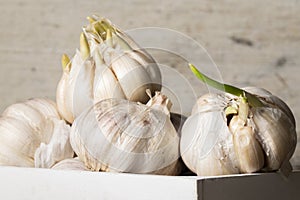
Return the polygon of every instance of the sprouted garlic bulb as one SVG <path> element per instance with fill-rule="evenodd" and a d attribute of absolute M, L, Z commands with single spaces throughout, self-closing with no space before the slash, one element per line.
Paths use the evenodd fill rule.
<path fill-rule="evenodd" d="M 83 28 L 83 32 L 80 37 L 80 48 L 71 60 L 67 55 L 63 55 L 62 60 L 63 74 L 57 88 L 57 99 L 58 109 L 63 118 L 70 123 L 86 109 L 101 100 L 111 98 L 127 99 L 133 101 L 145 103 L 149 98 L 144 91 L 149 88 L 152 92 L 161 90 L 161 76 L 159 68 L 152 57 L 144 50 L 139 48 L 137 44 L 128 36 L 122 31 L 106 19 L 94 16 L 89 18 L 90 24 Z"/>
<path fill-rule="evenodd" d="M 295 124 L 295 120 L 291 111 L 285 103 L 277 97 L 263 89 L 252 87 L 241 89 L 232 86 L 219 83 L 209 78 L 202 74 L 192 65 L 190 65 L 191 69 L 196 76 L 209 85 L 226 92 L 222 94 L 209 93 L 199 98 L 193 109 L 192 114 L 185 123 L 182 130 L 181 147 L 181 154 L 184 162 L 191 170 L 201 176 L 212 175 L 218 175 L 242 173 L 248 173 L 260 171 L 272 171 L 284 168 L 289 165 L 289 161 L 295 150 L 297 140 Z"/>
<path fill-rule="evenodd" d="M 73 157 L 74 153 L 69 142 L 70 126 L 59 116 L 55 103 L 48 99 L 36 98 L 21 103 L 17 103 L 10 106 L 3 112 L 0 118 L 0 165 L 27 167 L 36 167 L 49 168 L 57 162 L 64 159 Z"/>
<path fill-rule="evenodd" d="M 167 175 L 179 175 L 182 163 L 180 162 L 179 143 L 180 138 L 171 121 L 169 111 L 171 103 L 167 97 L 157 92 L 155 96 L 150 99 L 146 105 L 122 99 L 109 99 L 103 100 L 97 103 L 91 108 L 82 113 L 74 122 L 71 129 L 70 141 L 75 152 L 88 168 L 95 171 L 123 172 L 132 173 L 143 173 Z"/>

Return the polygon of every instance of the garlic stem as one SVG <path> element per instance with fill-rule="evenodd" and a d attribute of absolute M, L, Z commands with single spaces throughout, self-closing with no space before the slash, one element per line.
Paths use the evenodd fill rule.
<path fill-rule="evenodd" d="M 112 33 L 109 28 L 108 30 L 107 28 L 106 33 L 106 37 L 107 45 L 111 47 L 113 46 L 112 37 Z"/>
<path fill-rule="evenodd" d="M 63 70 L 68 70 L 68 72 L 71 64 L 70 61 L 70 58 L 65 54 L 63 54 L 62 57 L 61 62 Z"/>
<path fill-rule="evenodd" d="M 80 51 L 82 59 L 85 60 L 90 56 L 90 50 L 88 42 L 86 37 L 84 33 L 81 33 L 80 38 Z"/>
<path fill-rule="evenodd" d="M 90 23 L 92 24 L 93 23 L 97 20 L 93 18 L 94 17 L 88 16 L 87 19 L 89 22 Z"/>
<path fill-rule="evenodd" d="M 128 43 L 122 37 L 122 33 L 115 28 L 111 26 L 109 22 L 104 19 L 102 19 L 101 22 L 99 21 L 93 25 L 95 30 L 103 40 L 107 40 L 112 37 L 112 34 L 114 34 L 116 42 L 117 43 L 119 44 L 124 51 L 129 50 L 127 51 L 131 51 L 132 49 Z M 111 37 L 107 37 L 110 35 Z"/>
<path fill-rule="evenodd" d="M 101 22 L 102 27 L 107 31 L 109 29 L 113 32 L 115 32 L 113 28 L 112 27 L 109 22 L 104 19 L 102 19 Z"/>
<path fill-rule="evenodd" d="M 244 125 L 247 123 L 248 114 L 249 112 L 249 108 L 248 103 L 246 98 L 242 97 L 241 96 L 240 101 L 238 113 L 238 117 L 243 121 Z"/>
<path fill-rule="evenodd" d="M 172 105 L 171 101 L 167 98 L 167 96 L 161 94 L 160 92 L 156 91 L 154 96 L 151 98 L 151 92 L 148 88 L 146 91 L 146 92 L 149 96 L 151 99 L 148 101 L 146 105 L 154 109 L 157 109 L 163 111 L 165 114 L 170 115 L 170 110 L 172 106 Z"/>
<path fill-rule="evenodd" d="M 232 106 L 228 106 L 227 108 L 226 106 L 225 113 L 226 116 L 233 114 L 234 115 L 238 113 L 237 109 Z"/>
<path fill-rule="evenodd" d="M 102 39 L 103 40 L 105 39 L 103 38 L 105 34 L 105 29 L 102 27 L 100 22 L 98 22 L 93 25 L 93 26 L 95 30 Z"/>
<path fill-rule="evenodd" d="M 251 106 L 256 107 L 262 107 L 263 105 L 263 103 L 254 95 L 234 86 L 229 85 L 222 83 L 219 82 L 208 77 L 200 72 L 194 65 L 189 63 L 189 66 L 191 70 L 194 74 L 199 79 L 203 82 L 214 88 L 231 94 L 236 96 L 245 98 L 248 101 Z"/>

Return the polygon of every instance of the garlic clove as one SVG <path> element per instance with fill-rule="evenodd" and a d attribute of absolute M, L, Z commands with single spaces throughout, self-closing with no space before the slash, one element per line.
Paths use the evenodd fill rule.
<path fill-rule="evenodd" d="M 16 103 L 6 108 L 2 114 L 2 116 L 4 116 L 14 118 L 27 123 L 33 128 L 35 132 L 39 132 L 39 128 L 43 120 L 43 116 L 41 112 L 40 112 L 30 105 L 29 104 L 21 103 Z"/>
<path fill-rule="evenodd" d="M 61 118 L 57 110 L 57 107 L 55 103 L 51 100 L 44 98 L 34 98 L 24 102 L 24 103 L 33 107 L 37 110 L 43 115 L 46 117 L 54 117 L 58 119 L 60 119 Z"/>
<path fill-rule="evenodd" d="M 148 98 L 145 94 L 146 89 L 152 88 L 151 87 L 152 81 L 146 71 L 139 63 L 132 59 L 127 55 L 126 54 L 120 55 L 114 54 L 112 59 L 111 68 L 118 80 L 127 99 L 131 100 L 132 101 L 139 101 L 143 103 L 147 102 Z"/>
<path fill-rule="evenodd" d="M 239 165 L 240 172 L 245 173 L 249 173 L 259 171 L 264 165 L 264 154 L 262 149 L 260 145 L 255 136 L 255 134 L 252 128 L 248 126 L 244 126 L 244 124 L 241 119 L 237 116 L 234 116 L 230 121 L 229 127 L 231 132 L 233 135 L 233 142 L 235 154 L 236 154 Z"/>
<path fill-rule="evenodd" d="M 74 154 L 74 153 L 70 144 L 69 141 L 70 126 L 67 125 L 64 121 L 56 119 L 57 118 L 48 118 L 48 123 L 51 123 L 52 127 L 52 135 L 49 142 L 46 143 L 42 142 L 39 147 L 39 148 L 36 149 L 34 156 L 35 163 L 35 167 L 42 168 L 49 168 L 59 161 L 64 159 L 67 158 L 72 158 Z M 45 132 L 47 131 L 51 131 L 49 130 L 45 130 Z"/>
<path fill-rule="evenodd" d="M 140 65 L 144 67 L 152 82 L 151 81 L 152 84 L 150 90 L 153 91 L 160 91 L 161 89 L 161 80 L 162 80 L 160 71 L 158 66 L 154 59 L 145 51 L 144 51 L 141 49 L 134 49 L 136 50 L 124 52 L 127 54 L 133 59 L 139 63 Z"/>
<path fill-rule="evenodd" d="M 251 87 L 247 87 L 244 89 L 256 95 L 259 95 L 263 102 L 266 104 L 267 108 L 261 108 L 255 109 L 254 113 L 253 122 L 256 126 L 258 131 L 258 136 L 260 141 L 263 148 L 266 153 L 266 157 L 267 163 L 264 169 L 271 170 L 275 170 L 281 167 L 282 164 L 290 159 L 292 155 L 295 150 L 296 142 L 295 120 L 294 116 L 292 112 L 285 102 L 276 96 L 272 95 L 269 91 L 261 88 Z"/>
<path fill-rule="evenodd" d="M 35 150 L 39 145 L 40 135 L 36 134 L 35 132 L 27 123 L 20 120 L 9 117 L 0 117 L 0 133 L 1 149 L 0 153 L 2 158 L 0 161 L 1 164 L 6 165 L 15 165 L 20 166 L 29 167 L 33 166 L 33 159 Z"/>
<path fill-rule="evenodd" d="M 122 90 L 120 85 L 115 76 L 109 67 L 108 68 L 102 59 L 98 53 L 96 53 L 95 56 L 96 67 L 95 71 L 94 86 L 94 101 L 95 103 L 105 99 L 111 98 L 124 99 L 126 98 Z"/>
<path fill-rule="evenodd" d="M 262 108 L 258 108 L 253 111 L 253 122 L 257 130 L 258 138 L 265 153 L 266 157 L 266 161 L 265 170 L 276 170 L 280 168 L 283 162 L 290 159 L 295 149 L 297 140 L 295 128 L 293 124 L 289 118 L 282 110 L 277 108 L 264 107 Z"/>
<path fill-rule="evenodd" d="M 86 168 L 83 162 L 82 162 L 77 158 L 68 158 L 70 159 L 65 159 L 55 164 L 51 169 L 60 170 L 75 170 L 86 171 L 89 169 L 87 168 Z"/>
<path fill-rule="evenodd" d="M 79 74 L 81 71 L 82 66 L 84 65 L 84 61 L 81 57 L 81 53 L 77 49 L 76 53 L 73 58 L 70 65 L 71 67 L 64 70 L 63 73 L 61 80 L 59 82 L 58 87 L 57 85 L 56 99 L 58 110 L 60 114 L 64 119 L 70 123 L 72 123 L 74 119 L 74 92 L 76 88 L 76 84 L 81 84 L 77 82 L 77 78 Z"/>
<path fill-rule="evenodd" d="M 91 105 L 93 104 L 93 95 L 94 97 L 93 91 L 94 73 L 95 67 L 93 62 L 89 60 L 86 60 L 81 67 L 81 69 L 76 78 L 76 82 L 74 82 L 74 88 L 76 88 L 73 92 L 73 114 L 75 118 L 80 115 L 83 111 Z"/>
<path fill-rule="evenodd" d="M 33 158 L 20 153 L 19 152 L 18 150 L 14 150 L 10 147 L 0 145 L 0 166 L 10 166 L 29 167 L 34 167 L 34 162 Z"/>
<path fill-rule="evenodd" d="M 74 119 L 71 106 L 72 106 L 72 97 L 74 97 L 70 94 L 71 92 L 69 87 L 69 81 L 68 83 L 69 77 L 69 73 L 65 72 L 64 71 L 61 79 L 58 84 L 57 88 L 56 97 L 57 107 L 62 118 L 66 120 L 67 122 L 72 123 Z"/>

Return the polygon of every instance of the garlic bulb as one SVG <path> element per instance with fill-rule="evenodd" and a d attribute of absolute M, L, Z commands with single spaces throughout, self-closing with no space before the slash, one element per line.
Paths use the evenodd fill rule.
<path fill-rule="evenodd" d="M 185 123 L 182 130 L 181 147 L 181 154 L 184 162 L 191 170 L 199 175 L 217 175 L 255 172 L 261 170 L 270 171 L 277 170 L 288 163 L 295 149 L 296 141 L 295 120 L 291 111 L 283 101 L 266 90 L 252 87 L 246 88 L 243 90 L 227 85 L 220 85 L 202 74 L 194 68 L 192 68 L 193 72 L 201 79 L 216 87 L 222 87 L 228 92 L 234 93 L 234 95 L 228 93 L 222 94 L 207 94 L 199 98 L 193 109 L 192 114 Z M 239 92 L 240 96 L 236 96 Z"/>
<path fill-rule="evenodd" d="M 157 92 L 155 96 L 150 99 L 146 105 L 121 99 L 108 99 L 100 101 L 91 108 L 83 112 L 74 122 L 71 129 L 70 141 L 75 152 L 87 167 L 95 171 L 125 172 L 132 173 L 145 173 L 171 175 L 178 175 L 181 169 L 181 164 L 179 160 L 179 136 L 176 131 L 170 120 L 170 115 L 169 111 L 171 103 L 167 97 Z"/>
<path fill-rule="evenodd" d="M 78 157 L 76 158 L 69 158 L 61 161 L 55 164 L 51 169 L 60 170 L 75 170 L 86 171 L 89 169 L 87 168 L 86 168 L 83 162 L 78 159 Z"/>
<path fill-rule="evenodd" d="M 35 98 L 24 102 L 11 105 L 4 111 L 0 119 L 0 165 L 6 165 L 26 167 L 39 167 L 48 168 L 57 162 L 63 159 L 73 157 L 73 151 L 69 142 L 69 138 L 70 126 L 65 123 L 65 121 L 61 120 L 56 108 L 56 105 L 52 100 Z"/>
<path fill-rule="evenodd" d="M 161 76 L 159 68 L 152 57 L 144 50 L 139 48 L 137 44 L 128 36 L 114 25 L 110 23 L 107 19 L 100 19 L 96 16 L 87 18 L 90 20 L 90 24 L 83 28 L 83 32 L 80 37 L 80 51 L 76 51 L 76 53 L 71 61 L 65 54 L 62 59 L 63 74 L 57 88 L 57 99 L 58 109 L 63 118 L 70 123 L 86 109 L 101 100 L 111 98 L 127 99 L 133 101 L 138 101 L 144 103 L 150 98 L 145 94 L 145 89 L 149 89 L 153 92 L 161 89 Z"/>

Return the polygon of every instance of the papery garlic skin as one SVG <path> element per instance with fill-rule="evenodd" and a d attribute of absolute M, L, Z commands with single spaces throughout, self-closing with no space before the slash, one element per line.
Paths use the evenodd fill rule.
<path fill-rule="evenodd" d="M 207 94 L 199 98 L 193 109 L 192 115 L 188 118 L 182 129 L 181 148 L 181 154 L 184 162 L 191 170 L 201 176 L 218 175 L 255 172 L 261 170 L 271 171 L 277 170 L 287 163 L 294 152 L 297 140 L 296 137 L 295 120 L 292 113 L 286 104 L 282 100 L 263 89 L 249 87 L 244 90 L 257 96 L 264 105 L 260 107 L 255 107 L 245 103 L 248 110 L 246 116 L 241 116 L 241 97 L 237 97 L 229 94 Z"/>
<path fill-rule="evenodd" d="M 179 137 L 170 119 L 169 113 L 170 101 L 164 96 L 157 92 L 155 96 L 145 105 L 138 103 L 120 99 L 112 99 L 102 100 L 76 118 L 72 126 L 70 140 L 74 151 L 87 167 L 95 171 L 125 172 L 132 173 L 145 173 L 171 175 L 179 175 L 181 168 L 181 164 L 179 160 Z"/>
<path fill-rule="evenodd" d="M 139 48 L 137 44 L 128 36 L 114 25 L 110 23 L 107 19 L 100 19 L 97 15 L 89 18 L 91 23 L 87 26 L 83 28 L 83 32 L 80 38 L 80 51 L 77 51 L 72 60 L 68 62 L 63 57 L 63 74 L 57 88 L 57 99 L 58 109 L 63 118 L 70 123 L 86 109 L 90 107 L 95 103 L 102 100 L 110 98 L 126 99 L 144 103 L 149 99 L 145 92 L 149 88 L 152 92 L 161 90 L 161 73 L 154 59 L 144 50 Z"/>
<path fill-rule="evenodd" d="M 14 104 L 8 107 L 2 114 L 0 121 L 0 165 L 4 165 L 26 167 L 36 167 L 49 168 L 57 162 L 63 159 L 73 157 L 74 153 L 69 142 L 70 125 L 69 127 L 64 120 L 62 120 L 58 113 L 55 103 L 48 99 L 36 98 L 20 103 Z"/>

